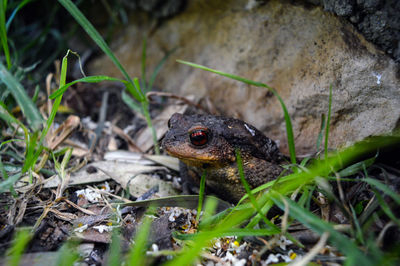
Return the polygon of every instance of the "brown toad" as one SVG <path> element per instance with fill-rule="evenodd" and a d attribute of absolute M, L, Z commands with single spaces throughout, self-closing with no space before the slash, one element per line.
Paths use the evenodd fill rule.
<path fill-rule="evenodd" d="M 274 141 L 268 138 L 254 127 L 240 120 L 226 117 L 209 115 L 185 115 L 174 113 L 168 123 L 169 129 L 164 138 L 162 146 L 170 155 L 178 158 L 186 165 L 187 169 L 181 168 L 183 178 L 191 179 L 198 184 L 202 173 L 206 169 L 206 185 L 220 197 L 231 202 L 236 202 L 245 194 L 245 190 L 240 180 L 238 173 L 235 153 L 235 149 L 239 149 L 242 157 L 245 177 L 250 186 L 254 188 L 274 179 L 282 172 L 283 168 L 279 165 L 283 157 Z"/>

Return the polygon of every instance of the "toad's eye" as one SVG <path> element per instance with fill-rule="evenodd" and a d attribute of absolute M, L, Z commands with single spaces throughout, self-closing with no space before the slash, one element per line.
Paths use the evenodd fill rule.
<path fill-rule="evenodd" d="M 209 137 L 209 133 L 207 130 L 203 129 L 196 129 L 192 131 L 191 131 L 189 135 L 191 143 L 196 146 L 202 146 L 208 143 Z"/>

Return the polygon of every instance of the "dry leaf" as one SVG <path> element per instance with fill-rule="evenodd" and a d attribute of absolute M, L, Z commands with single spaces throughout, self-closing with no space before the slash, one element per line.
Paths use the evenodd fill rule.
<path fill-rule="evenodd" d="M 109 179 L 115 179 L 118 183 L 122 181 L 125 185 L 131 177 L 141 173 L 145 173 L 150 172 L 157 170 L 163 169 L 163 167 L 138 164 L 121 162 L 113 161 L 98 161 L 87 165 L 78 171 L 79 172 L 72 173 L 69 181 L 69 185 L 85 184 L 98 182 L 102 182 Z M 59 177 L 55 175 L 46 180 L 44 186 L 46 188 L 54 187 L 58 186 L 60 181 Z"/>
<path fill-rule="evenodd" d="M 158 185 L 159 188 L 157 193 L 155 193 L 156 198 L 157 197 L 165 197 L 169 196 L 178 195 L 177 191 L 173 188 L 172 183 L 173 182 L 168 182 L 155 177 L 149 175 L 139 174 L 129 180 L 128 187 L 129 185 L 129 192 L 132 196 L 137 197 L 141 196 L 143 194 L 150 189 L 155 186 Z"/>

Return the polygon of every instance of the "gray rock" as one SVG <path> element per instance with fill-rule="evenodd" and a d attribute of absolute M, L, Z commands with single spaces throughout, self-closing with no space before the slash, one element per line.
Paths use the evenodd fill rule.
<path fill-rule="evenodd" d="M 174 59 L 182 59 L 269 84 L 282 96 L 292 118 L 297 149 L 300 154 L 315 151 L 322 115 L 327 113 L 329 88 L 331 83 L 333 88 L 332 116 L 329 147 L 338 147 L 364 138 L 368 136 L 388 133 L 400 125 L 400 70 L 396 62 L 364 39 L 351 24 L 325 11 L 320 6 L 308 7 L 272 0 L 250 10 L 246 9 L 247 1 L 237 0 L 210 2 L 199 0 L 190 2 L 185 11 L 165 22 L 148 40 L 147 67 L 151 71 L 167 51 L 175 47 L 179 47 L 159 74 L 156 86 L 182 96 L 193 94 L 198 98 L 208 97 L 218 110 L 223 114 L 240 118 L 256 126 L 270 137 L 280 141 L 282 149 L 287 151 L 284 119 L 279 102 L 266 89 L 254 87 L 200 70 L 176 63 Z M 125 29 L 123 35 L 112 44 L 118 57 L 131 75 L 140 77 L 141 32 L 151 27 L 151 23 L 145 24 L 138 18 L 139 23 L 134 23 Z M 92 74 L 121 75 L 109 62 L 109 58 L 104 57 L 93 62 L 90 67 Z"/>
<path fill-rule="evenodd" d="M 134 10 L 139 9 L 137 10 L 142 10 L 148 12 L 152 17 L 159 18 L 165 18 L 173 16 L 177 14 L 183 10 L 186 5 L 187 0 L 123 0 L 124 5 L 129 8 Z"/>
<path fill-rule="evenodd" d="M 355 1 L 353 0 L 322 0 L 324 8 L 327 11 L 333 12 L 338 15 L 341 16 L 349 16 L 353 13 L 353 9 Z"/>
<path fill-rule="evenodd" d="M 337 15 L 345 17 L 356 26 L 356 27 L 365 37 L 369 41 L 373 43 L 386 52 L 398 62 L 400 62 L 400 53 L 399 49 L 400 41 L 400 0 L 323 0 L 322 5 L 324 9 Z"/>
<path fill-rule="evenodd" d="M 372 13 L 378 9 L 378 8 L 382 6 L 382 4 L 386 1 L 378 0 L 357 0 L 356 2 L 359 7 L 365 11 L 363 12 L 368 12 Z"/>

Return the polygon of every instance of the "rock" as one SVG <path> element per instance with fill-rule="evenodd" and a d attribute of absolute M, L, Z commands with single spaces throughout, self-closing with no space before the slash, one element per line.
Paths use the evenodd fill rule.
<path fill-rule="evenodd" d="M 129 9 L 136 10 L 142 10 L 150 13 L 151 16 L 157 18 L 165 18 L 170 17 L 177 14 L 183 10 L 186 5 L 186 0 L 122 0 L 122 4 Z"/>
<path fill-rule="evenodd" d="M 398 62 L 400 62 L 400 1 L 396 0 L 322 0 L 322 3 L 313 3 L 322 5 L 326 11 L 329 11 L 349 19 L 368 41 L 372 42 L 391 56 Z M 307 0 L 309 3 L 311 0 Z"/>
<path fill-rule="evenodd" d="M 176 63 L 174 59 L 182 59 L 265 83 L 275 88 L 282 97 L 292 118 L 298 154 L 315 151 L 322 115 L 327 113 L 329 88 L 332 83 L 333 92 L 332 113 L 329 146 L 335 148 L 364 138 L 368 136 L 388 133 L 400 125 L 400 67 L 389 57 L 366 41 L 350 23 L 330 13 L 324 12 L 322 7 L 297 5 L 279 1 L 270 1 L 250 9 L 246 8 L 248 1 L 235 0 L 225 1 L 188 1 L 186 10 L 161 24 L 147 41 L 147 69 L 152 70 L 167 51 L 179 47 L 161 71 L 155 84 L 159 88 L 182 96 L 193 94 L 199 98 L 208 96 L 221 113 L 243 119 L 256 126 L 270 137 L 280 141 L 282 149 L 287 151 L 285 125 L 279 102 L 266 89 L 254 87 L 207 72 Z M 131 75 L 140 77 L 142 32 L 151 29 L 151 21 L 137 15 L 132 22 L 112 44 L 113 50 Z M 122 76 L 105 56 L 90 64 L 90 73 Z"/>
<path fill-rule="evenodd" d="M 325 9 L 327 11 L 333 12 L 340 16 L 350 16 L 353 12 L 354 1 L 350 0 L 324 0 L 322 1 Z"/>

